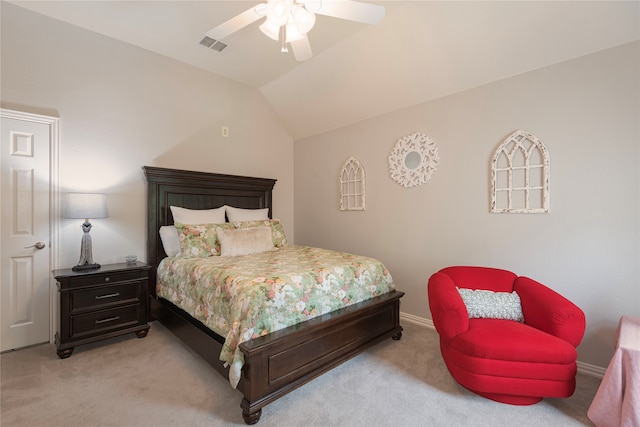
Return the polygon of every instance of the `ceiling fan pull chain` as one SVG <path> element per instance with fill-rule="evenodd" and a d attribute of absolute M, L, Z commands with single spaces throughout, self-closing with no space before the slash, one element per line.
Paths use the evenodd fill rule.
<path fill-rule="evenodd" d="M 282 45 L 281 52 L 284 53 L 288 53 L 288 50 L 286 44 L 286 25 L 284 25 L 280 27 L 280 37 L 282 41 Z"/>

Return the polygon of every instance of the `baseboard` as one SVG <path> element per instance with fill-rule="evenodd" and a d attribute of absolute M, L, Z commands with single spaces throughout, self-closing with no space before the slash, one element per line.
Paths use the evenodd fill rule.
<path fill-rule="evenodd" d="M 578 372 L 587 375 L 601 379 L 603 378 L 606 371 L 606 368 L 601 367 L 593 365 L 579 361 L 577 361 L 577 366 Z"/>
<path fill-rule="evenodd" d="M 583 374 L 602 379 L 606 371 L 606 368 L 601 367 L 593 365 L 579 361 L 577 361 L 577 368 L 578 372 Z M 400 312 L 400 319 L 407 322 L 435 330 L 432 320 L 413 315 L 406 313 Z"/>
<path fill-rule="evenodd" d="M 430 328 L 435 330 L 434 324 L 433 323 L 431 319 L 428 319 L 413 315 L 401 312 L 400 315 L 400 319 L 408 322 L 411 323 Z"/>

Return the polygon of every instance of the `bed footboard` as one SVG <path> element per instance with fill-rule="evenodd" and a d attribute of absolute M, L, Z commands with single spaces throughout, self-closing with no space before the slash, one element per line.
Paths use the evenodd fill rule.
<path fill-rule="evenodd" d="M 331 369 L 355 356 L 379 342 L 390 337 L 397 340 L 401 338 L 402 330 L 399 321 L 399 300 L 405 293 L 394 291 L 389 293 L 259 338 L 240 344 L 245 360 L 243 368 L 242 388 L 244 395 L 241 405 L 243 418 L 247 424 L 254 424 L 259 421 L 263 407 Z"/>

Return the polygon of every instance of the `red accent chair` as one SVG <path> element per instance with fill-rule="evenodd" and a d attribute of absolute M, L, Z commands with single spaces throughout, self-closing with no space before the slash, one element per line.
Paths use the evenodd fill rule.
<path fill-rule="evenodd" d="M 449 371 L 456 381 L 474 393 L 499 402 L 517 405 L 528 405 L 536 403 L 546 397 L 563 398 L 571 396 L 575 389 L 577 347 L 583 338 L 585 327 L 585 317 L 583 311 L 571 302 L 551 289 L 530 278 L 518 276 L 510 271 L 483 267 L 457 266 L 445 268 L 431 276 L 428 283 L 428 297 L 433 322 L 440 337 L 441 353 Z M 524 322 L 491 318 L 469 318 L 467 308 L 456 287 L 501 292 L 516 292 L 520 298 Z"/>

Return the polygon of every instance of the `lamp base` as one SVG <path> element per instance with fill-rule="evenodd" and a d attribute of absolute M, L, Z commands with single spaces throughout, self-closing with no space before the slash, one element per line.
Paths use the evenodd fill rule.
<path fill-rule="evenodd" d="M 100 264 L 95 263 L 93 264 L 87 264 L 77 265 L 72 268 L 72 271 L 82 271 L 98 269 L 100 268 Z"/>

